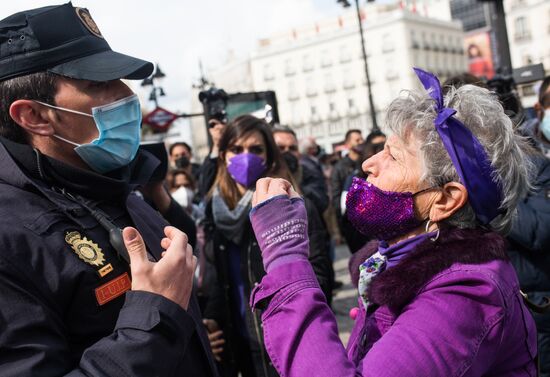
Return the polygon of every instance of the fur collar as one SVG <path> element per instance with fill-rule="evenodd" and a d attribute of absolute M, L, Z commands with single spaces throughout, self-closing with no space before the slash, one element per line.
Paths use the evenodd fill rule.
<path fill-rule="evenodd" d="M 382 306 L 386 305 L 396 314 L 413 299 L 418 292 L 432 277 L 448 268 L 454 263 L 469 264 L 480 264 L 495 260 L 508 260 L 505 239 L 496 233 L 478 229 L 453 229 L 442 230 L 438 241 L 434 242 L 427 240 L 420 245 L 398 264 L 375 277 L 369 287 L 368 294 L 370 301 Z M 378 249 L 378 241 L 371 241 L 351 257 L 349 265 L 353 283 L 357 286 L 359 271 L 359 265 Z"/>

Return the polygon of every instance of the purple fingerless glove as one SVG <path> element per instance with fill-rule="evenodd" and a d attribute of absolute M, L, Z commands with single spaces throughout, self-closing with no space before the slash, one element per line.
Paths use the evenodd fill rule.
<path fill-rule="evenodd" d="M 303 198 L 290 198 L 286 195 L 278 195 L 267 200 L 259 204 L 250 211 L 250 220 L 262 253 L 263 262 L 265 271 L 268 272 L 278 266 L 298 260 L 307 260 L 309 251 L 309 244 L 307 226 L 307 214 L 304 203 Z"/>

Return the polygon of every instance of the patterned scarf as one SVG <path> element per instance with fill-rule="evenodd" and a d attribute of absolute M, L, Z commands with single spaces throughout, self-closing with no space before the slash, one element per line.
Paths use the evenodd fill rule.
<path fill-rule="evenodd" d="M 388 268 L 390 268 L 397 264 L 402 259 L 415 249 L 417 245 L 429 238 L 434 236 L 436 232 L 429 232 L 405 240 L 391 246 L 384 241 L 380 241 L 378 251 L 368 258 L 359 267 L 358 293 L 361 298 L 366 311 L 371 304 L 368 299 L 368 288 L 373 279 Z"/>

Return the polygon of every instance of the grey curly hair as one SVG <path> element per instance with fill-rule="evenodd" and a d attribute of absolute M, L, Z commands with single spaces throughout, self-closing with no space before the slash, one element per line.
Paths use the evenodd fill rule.
<path fill-rule="evenodd" d="M 494 171 L 493 177 L 502 189 L 502 214 L 496 217 L 489 225 L 491 229 L 504 234 L 509 231 L 516 208 L 517 203 L 532 187 L 533 164 L 527 156 L 528 146 L 526 141 L 514 131 L 512 122 L 503 109 L 495 94 L 483 88 L 471 85 L 465 85 L 457 89 L 451 87 L 444 98 L 445 106 L 457 110 L 455 116 L 475 135 L 485 150 Z M 405 91 L 391 103 L 387 111 L 386 126 L 404 141 L 409 134 L 421 142 L 420 153 L 423 164 L 422 181 L 434 187 L 453 181 L 460 182 L 458 175 L 434 125 L 436 114 L 434 107 L 435 102 L 426 91 Z M 472 207 L 467 204 L 445 221 L 449 225 L 461 228 L 475 228 L 479 225 Z"/>

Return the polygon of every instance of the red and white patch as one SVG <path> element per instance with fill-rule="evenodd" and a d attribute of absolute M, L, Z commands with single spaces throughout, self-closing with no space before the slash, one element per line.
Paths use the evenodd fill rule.
<path fill-rule="evenodd" d="M 97 301 L 99 305 L 103 305 L 122 295 L 127 291 L 131 289 L 131 281 L 129 277 L 128 273 L 125 273 L 95 289 L 95 293 Z"/>

